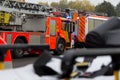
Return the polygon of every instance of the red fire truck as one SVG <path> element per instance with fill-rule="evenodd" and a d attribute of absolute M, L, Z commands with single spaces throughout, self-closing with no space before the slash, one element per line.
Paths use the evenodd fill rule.
<path fill-rule="evenodd" d="M 3 53 L 2 50 L 0 49 L 0 52 L 1 54 L 0 54 L 0 70 L 3 70 L 3 69 L 9 69 L 9 68 L 12 68 L 12 57 L 11 57 L 10 50 L 7 51 L 5 52 L 3 49 Z M 1 45 L 7 45 L 7 44 L 2 37 L 0 37 L 0 43 Z M 3 54 L 4 53 L 4 54 Z"/>
<path fill-rule="evenodd" d="M 84 46 L 85 38 L 86 34 L 90 31 L 98 26 L 103 23 L 107 20 L 108 20 L 108 17 L 103 16 L 91 15 L 90 14 L 88 15 L 84 14 L 86 15 L 83 14 L 81 14 L 77 17 L 76 21 L 77 23 L 75 29 L 75 30 L 74 34 L 75 32 L 74 37 L 74 42 L 75 40 L 74 44 L 75 43 L 74 47 L 77 48 L 79 47 L 80 48 L 86 47 Z"/>
<path fill-rule="evenodd" d="M 0 70 L 9 69 L 13 68 L 12 59 L 11 55 L 10 50 L 15 49 L 23 49 L 27 50 L 31 49 L 38 50 L 42 50 L 44 52 L 49 50 L 49 45 L 43 44 L 45 45 L 41 44 L 43 45 L 29 44 L 31 45 L 25 44 L 19 44 L 11 45 L 13 44 L 9 45 L 8 45 L 4 39 L 0 36 Z"/>
<path fill-rule="evenodd" d="M 65 18 L 61 17 L 48 17 L 46 23 L 46 30 L 45 35 L 46 43 L 50 46 L 50 50 L 54 51 L 55 54 L 62 54 L 63 53 L 65 49 L 67 49 L 71 48 L 72 36 L 72 32 L 74 32 L 74 29 L 75 25 L 74 21 L 73 21 L 70 19 Z"/>
<path fill-rule="evenodd" d="M 0 35 L 7 43 L 8 44 L 19 44 L 17 43 L 22 44 L 44 44 L 45 42 L 44 37 L 45 25 L 46 19 L 46 15 L 48 15 L 47 8 L 46 6 L 42 5 L 34 4 L 30 3 L 20 2 L 8 0 L 0 0 Z M 23 56 L 25 52 L 24 50 L 19 49 L 15 49 L 11 51 L 12 53 L 13 58 L 19 58 Z M 30 54 L 35 53 L 39 53 L 42 51 L 38 51 L 30 50 L 29 51 Z"/>

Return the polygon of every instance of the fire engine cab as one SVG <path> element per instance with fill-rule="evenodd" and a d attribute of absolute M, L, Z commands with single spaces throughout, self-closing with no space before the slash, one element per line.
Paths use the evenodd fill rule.
<path fill-rule="evenodd" d="M 48 17 L 46 23 L 46 27 L 45 36 L 46 42 L 49 46 L 50 44 L 50 50 L 54 51 L 54 53 L 58 54 L 62 54 L 63 53 L 65 49 L 71 48 L 72 34 L 72 32 L 74 32 L 75 25 L 74 21 L 71 20 L 71 19 L 60 17 Z"/>

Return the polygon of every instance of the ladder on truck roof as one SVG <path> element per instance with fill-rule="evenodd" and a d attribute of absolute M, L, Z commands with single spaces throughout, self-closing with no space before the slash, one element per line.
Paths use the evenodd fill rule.
<path fill-rule="evenodd" d="M 0 11 L 3 11 L 11 13 L 15 12 L 20 13 L 27 14 L 40 15 L 48 15 L 47 8 L 46 6 L 37 4 L 22 2 L 20 2 L 8 0 L 0 0 Z"/>

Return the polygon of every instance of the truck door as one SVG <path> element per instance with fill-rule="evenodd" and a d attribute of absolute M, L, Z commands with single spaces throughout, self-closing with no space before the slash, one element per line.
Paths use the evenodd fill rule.
<path fill-rule="evenodd" d="M 66 43 L 67 47 L 70 47 L 71 45 L 72 36 L 72 32 L 74 32 L 75 25 L 74 22 L 70 21 L 64 21 L 64 26 L 65 24 L 64 28 L 66 35 L 65 33 L 66 37 Z"/>
<path fill-rule="evenodd" d="M 56 44 L 56 40 L 57 36 L 56 34 L 57 30 L 56 32 L 57 28 L 56 29 L 57 25 L 57 21 L 56 18 L 50 18 L 50 16 L 47 20 L 46 30 L 46 34 L 45 39 L 46 37 L 46 43 L 50 45 L 50 49 L 52 50 L 56 49 L 56 45 L 54 44 Z"/>

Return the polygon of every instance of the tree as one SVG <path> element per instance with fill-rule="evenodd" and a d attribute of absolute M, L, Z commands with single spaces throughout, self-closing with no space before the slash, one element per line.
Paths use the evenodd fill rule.
<path fill-rule="evenodd" d="M 94 10 L 94 6 L 89 2 L 91 1 L 85 0 L 82 1 L 82 6 L 83 10 L 89 11 L 89 10 L 93 11 Z"/>
<path fill-rule="evenodd" d="M 68 6 L 71 8 L 78 10 L 82 9 L 82 5 L 81 1 L 77 0 L 73 2 L 72 1 L 68 3 Z"/>
<path fill-rule="evenodd" d="M 52 1 L 51 6 L 57 8 L 55 7 L 60 8 L 63 10 L 66 8 L 69 8 L 79 10 L 92 11 L 96 10 L 95 9 L 95 6 L 90 3 L 90 1 L 86 0 L 78 0 L 72 1 L 72 0 L 68 2 L 67 0 L 60 0 L 59 3 L 53 2 Z"/>
<path fill-rule="evenodd" d="M 118 3 L 116 7 L 116 10 L 117 16 L 120 16 L 120 3 Z"/>
<path fill-rule="evenodd" d="M 38 4 L 42 5 L 49 6 L 48 2 L 39 2 Z"/>
<path fill-rule="evenodd" d="M 56 2 L 52 2 L 50 5 L 52 6 L 50 7 L 54 7 L 57 8 L 59 5 L 60 4 Z"/>
<path fill-rule="evenodd" d="M 105 13 L 109 16 L 116 16 L 116 12 L 113 5 L 109 2 L 105 1 L 103 3 L 99 4 L 95 7 L 95 10 L 96 12 Z"/>
<path fill-rule="evenodd" d="M 69 8 L 73 8 L 74 10 L 75 1 L 70 1 L 68 4 Z"/>
<path fill-rule="evenodd" d="M 65 8 L 68 8 L 67 0 L 60 0 L 59 5 L 59 9 L 60 7 L 63 11 Z"/>
<path fill-rule="evenodd" d="M 69 7 L 74 9 L 81 10 L 90 11 L 94 11 L 95 7 L 90 3 L 91 2 L 87 0 L 83 0 L 79 1 L 81 0 L 77 0 L 75 1 L 70 1 L 68 4 Z"/>

